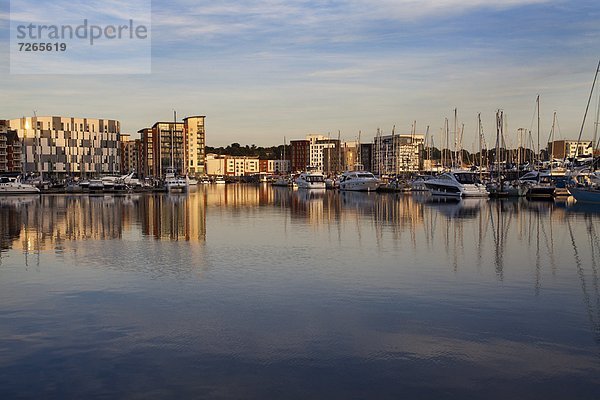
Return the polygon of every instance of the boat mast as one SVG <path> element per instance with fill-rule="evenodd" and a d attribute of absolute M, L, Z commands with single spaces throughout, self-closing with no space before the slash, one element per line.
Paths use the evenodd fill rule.
<path fill-rule="evenodd" d="M 537 105 L 537 149 L 538 161 L 541 162 L 541 158 L 540 137 L 540 97 L 538 93 L 536 101 Z M 538 181 L 539 179 L 539 173 L 538 175 Z"/>
<path fill-rule="evenodd" d="M 454 111 L 454 120 L 453 141 L 453 145 L 452 160 L 452 164 L 451 168 L 456 168 L 456 163 L 458 162 L 457 157 L 457 127 L 457 108 L 455 108 Z"/>
<path fill-rule="evenodd" d="M 478 132 L 479 152 L 479 175 L 480 183 L 482 180 L 482 167 L 483 163 L 482 148 L 482 134 L 481 119 L 481 115 L 482 114 L 478 113 Z"/>
<path fill-rule="evenodd" d="M 556 110 L 553 115 L 553 121 L 551 131 L 551 145 L 550 164 L 550 175 L 552 175 L 553 167 L 554 151 L 554 136 L 555 132 L 556 116 Z"/>
<path fill-rule="evenodd" d="M 586 107 L 582 123 L 580 130 L 579 137 L 578 135 L 577 148 L 575 157 L 576 159 L 579 153 L 579 144 L 581 140 L 582 135 L 589 107 L 593 94 L 597 78 L 600 71 L 600 59 L 597 67 L 594 77 L 587 104 Z M 592 161 L 594 159 L 593 155 L 592 157 Z M 565 156 L 566 158 L 566 153 Z"/>
<path fill-rule="evenodd" d="M 495 159 L 496 163 L 496 174 L 498 182 L 500 183 L 499 190 L 501 190 L 501 186 L 500 165 L 500 159 L 499 155 L 500 145 L 500 130 L 502 129 L 501 114 L 500 110 L 498 110 L 496 114 L 496 128 L 497 132 L 496 145 Z"/>
<path fill-rule="evenodd" d="M 448 118 L 445 118 L 445 125 L 444 130 L 445 128 L 446 147 L 447 152 L 450 152 L 449 139 L 449 123 Z M 449 155 L 451 159 L 451 154 L 446 154 L 445 156 L 444 154 L 444 161 L 442 167 L 444 169 L 445 169 L 445 165 L 447 162 L 448 161 L 446 157 Z"/>
<path fill-rule="evenodd" d="M 599 92 L 598 99 L 598 104 L 595 122 L 593 139 L 592 146 L 592 162 L 591 171 L 594 172 L 595 170 L 595 150 L 596 150 L 598 146 L 597 139 L 598 127 L 600 123 L 600 94 Z"/>
<path fill-rule="evenodd" d="M 176 112 L 174 109 L 174 118 L 173 125 L 171 131 L 171 136 L 170 140 L 171 148 L 170 154 L 171 158 L 171 164 L 170 168 L 171 170 L 170 172 L 174 173 L 174 133 L 176 122 Z"/>

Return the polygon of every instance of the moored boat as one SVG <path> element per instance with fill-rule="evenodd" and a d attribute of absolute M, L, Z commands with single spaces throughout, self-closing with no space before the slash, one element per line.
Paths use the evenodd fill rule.
<path fill-rule="evenodd" d="M 569 190 L 571 194 L 576 200 L 578 202 L 587 203 L 591 203 L 600 204 L 600 186 L 590 186 L 586 187 L 578 186 L 576 187 L 570 187 Z"/>
<path fill-rule="evenodd" d="M 447 172 L 425 181 L 425 186 L 428 188 L 432 195 L 438 196 L 459 197 L 488 197 L 489 193 L 485 186 L 480 183 L 475 173 L 468 171 L 460 171 Z"/>
<path fill-rule="evenodd" d="M 348 171 L 343 173 L 339 183 L 340 190 L 345 191 L 376 191 L 380 185 L 380 181 L 370 172 L 366 171 Z"/>
<path fill-rule="evenodd" d="M 0 177 L 0 195 L 15 194 L 40 194 L 40 189 L 33 185 L 21 182 L 20 177 Z"/>
<path fill-rule="evenodd" d="M 299 189 L 326 189 L 325 180 L 323 174 L 314 172 L 303 172 L 295 180 Z"/>

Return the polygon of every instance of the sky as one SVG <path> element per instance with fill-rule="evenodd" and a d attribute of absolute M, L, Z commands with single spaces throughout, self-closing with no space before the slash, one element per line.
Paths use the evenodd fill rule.
<path fill-rule="evenodd" d="M 563 0 L 339 0 L 152 1 L 151 26 L 151 73 L 105 74 L 11 74 L 9 58 L 10 40 L 10 16 L 8 0 L 0 0 L 0 70 L 1 118 L 15 118 L 25 115 L 54 115 L 119 119 L 122 132 L 135 132 L 160 120 L 172 120 L 174 109 L 179 117 L 206 114 L 207 146 L 224 146 L 233 142 L 269 146 L 304 137 L 307 133 L 320 133 L 349 140 L 372 141 L 379 127 L 383 132 L 409 133 L 414 120 L 420 133 L 428 128 L 436 145 L 442 142 L 441 129 L 447 116 L 454 125 L 454 108 L 458 109 L 458 126 L 464 124 L 463 145 L 469 151 L 477 146 L 477 113 L 481 113 L 486 143 L 491 147 L 495 141 L 495 112 L 502 108 L 507 123 L 506 140 L 509 145 L 517 145 L 517 128 L 536 130 L 534 119 L 536 96 L 540 94 L 541 142 L 548 139 L 554 111 L 558 121 L 555 138 L 577 139 L 594 75 L 600 56 L 600 6 L 596 0 L 571 1 Z M 89 0 L 54 0 L 48 14 L 79 8 L 93 15 Z M 108 12 L 119 12 L 126 2 L 107 0 L 101 2 Z M 596 95 L 583 137 L 592 138 Z M 43 0 L 38 10 L 46 14 Z"/>

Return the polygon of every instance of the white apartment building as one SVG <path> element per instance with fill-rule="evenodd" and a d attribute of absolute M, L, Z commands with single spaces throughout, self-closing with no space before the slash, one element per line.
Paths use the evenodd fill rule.
<path fill-rule="evenodd" d="M 207 175 L 212 176 L 220 175 L 227 176 L 244 176 L 253 175 L 259 173 L 259 167 L 260 165 L 258 157 L 245 157 L 223 156 L 212 154 L 208 154 L 206 157 L 206 165 Z"/>
<path fill-rule="evenodd" d="M 50 116 L 16 118 L 9 121 L 10 128 L 16 130 L 18 137 L 23 141 L 22 158 L 22 169 L 24 173 L 41 172 L 57 178 L 63 178 L 69 175 L 85 175 L 93 176 L 105 174 L 114 174 L 120 172 L 120 122 L 115 120 Z"/>
<path fill-rule="evenodd" d="M 558 140 L 553 142 L 549 142 L 547 148 L 547 153 L 556 159 L 573 158 L 577 156 L 582 157 L 591 157 L 593 154 L 593 147 L 591 141 L 564 140 Z"/>
<path fill-rule="evenodd" d="M 337 149 L 339 146 L 339 141 L 334 139 L 330 139 L 324 135 L 318 134 L 308 134 L 305 139 L 310 142 L 309 155 L 309 166 L 316 171 L 323 172 L 324 162 L 323 156 L 324 154 L 324 149 L 328 148 L 331 149 Z"/>
<path fill-rule="evenodd" d="M 394 174 L 410 172 L 418 172 L 422 167 L 422 150 L 424 146 L 425 134 L 400 134 L 398 135 L 376 136 L 374 142 L 374 173 L 379 175 L 388 174 Z"/>

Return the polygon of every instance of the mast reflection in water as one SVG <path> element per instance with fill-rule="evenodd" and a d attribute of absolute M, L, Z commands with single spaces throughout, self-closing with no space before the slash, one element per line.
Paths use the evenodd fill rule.
<path fill-rule="evenodd" d="M 103 398 L 126 397 L 159 398 L 466 398 L 596 398 L 600 387 L 600 295 L 598 269 L 600 242 L 597 229 L 600 215 L 594 208 L 567 203 L 483 200 L 439 201 L 428 196 L 299 190 L 247 185 L 206 186 L 184 195 L 1 197 L 0 204 L 0 398 Z"/>

